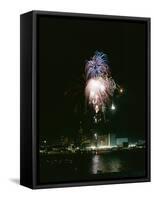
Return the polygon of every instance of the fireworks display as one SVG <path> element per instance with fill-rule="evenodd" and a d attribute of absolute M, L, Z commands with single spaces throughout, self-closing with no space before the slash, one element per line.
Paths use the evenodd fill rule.
<path fill-rule="evenodd" d="M 109 67 L 107 55 L 102 52 L 100 52 L 96 51 L 93 57 L 88 61 L 87 62 L 85 66 L 86 79 L 85 94 L 88 104 L 93 108 L 96 114 L 99 112 L 104 112 L 112 97 L 116 88 L 116 85 L 114 80 L 112 79 L 110 69 Z"/>

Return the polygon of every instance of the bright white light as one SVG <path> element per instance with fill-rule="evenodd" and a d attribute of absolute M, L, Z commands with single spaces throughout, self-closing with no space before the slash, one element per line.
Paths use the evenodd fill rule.
<path fill-rule="evenodd" d="M 105 145 L 99 145 L 98 148 L 101 149 L 110 149 L 112 147 Z"/>
<path fill-rule="evenodd" d="M 136 144 L 129 144 L 129 147 L 136 147 Z"/>
<path fill-rule="evenodd" d="M 103 104 L 103 99 L 105 99 L 106 95 L 106 90 L 105 81 L 101 78 L 96 78 L 94 79 L 90 79 L 87 84 L 85 91 L 86 92 L 86 96 L 89 100 L 89 104 L 93 105 L 93 107 L 96 113 L 98 113 L 100 109 L 102 104 Z"/>
<path fill-rule="evenodd" d="M 120 88 L 119 92 L 120 90 L 120 93 L 122 93 L 124 92 L 123 88 Z"/>
<path fill-rule="evenodd" d="M 99 109 L 98 105 L 96 105 L 95 108 L 96 113 L 98 113 Z"/>
<path fill-rule="evenodd" d="M 112 78 L 110 78 L 106 76 L 102 77 L 97 77 L 89 79 L 86 84 L 85 93 L 86 98 L 88 101 L 89 105 L 91 105 L 96 113 L 100 112 L 98 111 L 104 112 L 105 110 L 105 108 L 108 103 L 111 96 L 113 96 L 114 90 L 116 89 L 116 85 Z"/>
<path fill-rule="evenodd" d="M 102 91 L 100 92 L 104 92 L 105 88 L 104 83 L 103 85 L 100 79 L 91 79 L 90 82 L 90 87 L 92 87 L 93 94 L 95 94 L 95 91 L 100 90 Z"/>
<path fill-rule="evenodd" d="M 89 97 L 91 100 L 93 104 L 97 104 L 99 99 L 99 95 L 103 93 L 105 90 L 105 86 L 102 81 L 99 80 L 101 79 L 91 79 L 88 84 L 88 90 L 90 91 L 89 93 Z"/>
<path fill-rule="evenodd" d="M 94 136 L 97 140 L 97 133 L 95 133 Z"/>
<path fill-rule="evenodd" d="M 93 151 L 96 147 L 94 146 L 90 146 L 90 147 Z"/>
<path fill-rule="evenodd" d="M 111 105 L 111 110 L 115 110 L 116 108 L 114 104 Z"/>
<path fill-rule="evenodd" d="M 94 122 L 97 123 L 97 119 L 94 115 Z"/>

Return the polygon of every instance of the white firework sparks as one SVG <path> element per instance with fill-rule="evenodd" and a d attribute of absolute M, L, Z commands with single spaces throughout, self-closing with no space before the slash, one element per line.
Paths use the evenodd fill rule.
<path fill-rule="evenodd" d="M 116 89 L 116 85 L 112 77 L 104 76 L 98 76 L 100 77 L 95 77 L 88 80 L 85 89 L 85 95 L 87 100 L 90 106 L 91 105 L 95 111 L 95 113 L 98 113 L 100 111 L 104 112 L 105 110 L 106 105 L 109 103 L 111 95 L 112 97 L 115 89 Z"/>
<path fill-rule="evenodd" d="M 93 57 L 88 61 L 87 62 L 85 66 L 86 80 L 85 90 L 85 94 L 87 102 L 94 110 L 96 114 L 99 112 L 100 112 L 104 113 L 107 106 L 108 106 L 116 88 L 116 85 L 113 79 L 112 79 L 110 70 L 108 62 L 107 55 L 102 52 L 100 52 L 96 51 Z M 123 91 L 121 88 L 120 93 L 123 93 Z M 113 105 L 111 109 L 114 110 L 115 108 L 114 109 Z"/>

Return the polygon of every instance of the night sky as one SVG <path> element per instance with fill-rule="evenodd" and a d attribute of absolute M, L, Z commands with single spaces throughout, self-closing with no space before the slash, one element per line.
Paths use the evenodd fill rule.
<path fill-rule="evenodd" d="M 112 20 L 102 19 L 88 20 L 84 18 L 77 18 L 57 17 L 45 16 L 39 16 L 38 25 L 38 111 L 38 116 L 39 132 L 40 138 L 44 138 L 50 141 L 62 135 L 68 135 L 73 136 L 79 133 L 78 132 L 80 121 L 84 121 L 89 128 L 91 125 L 88 121 L 88 116 L 84 114 L 85 112 L 85 105 L 84 88 L 85 84 L 84 79 L 84 69 L 86 60 L 93 56 L 96 50 L 102 51 L 108 55 L 112 77 L 125 90 L 124 95 L 116 100 L 117 111 L 112 115 L 111 127 L 118 137 L 140 138 L 144 139 L 145 127 L 146 94 L 145 90 L 146 86 L 146 40 L 146 24 L 143 22 L 139 22 L 123 20 Z"/>

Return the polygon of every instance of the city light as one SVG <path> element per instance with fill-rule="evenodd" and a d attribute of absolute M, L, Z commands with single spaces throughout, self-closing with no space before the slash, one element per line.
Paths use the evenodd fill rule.
<path fill-rule="evenodd" d="M 97 149 L 96 148 L 96 147 L 92 145 L 92 146 L 89 147 L 93 150 Z"/>
<path fill-rule="evenodd" d="M 112 146 L 104 145 L 100 145 L 99 144 L 98 149 L 110 149 L 111 147 Z"/>
<path fill-rule="evenodd" d="M 131 148 L 132 147 L 136 147 L 136 144 L 130 144 L 127 146 Z"/>
<path fill-rule="evenodd" d="M 97 133 L 94 134 L 94 135 L 97 140 Z"/>

